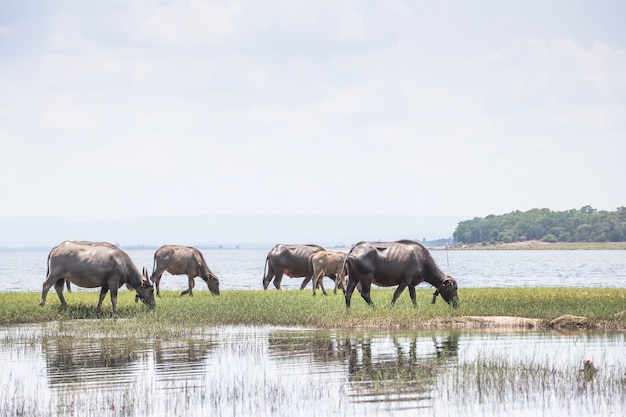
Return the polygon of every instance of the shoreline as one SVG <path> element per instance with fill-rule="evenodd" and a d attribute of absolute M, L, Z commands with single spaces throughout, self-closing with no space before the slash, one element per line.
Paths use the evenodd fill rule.
<path fill-rule="evenodd" d="M 626 324 L 606 321 L 591 322 L 585 317 L 565 314 L 552 320 L 512 316 L 467 316 L 451 317 L 443 319 L 434 319 L 414 328 L 417 329 L 444 329 L 453 330 L 510 331 L 541 331 L 545 330 L 564 331 L 611 331 L 622 332 L 626 331 Z"/>
<path fill-rule="evenodd" d="M 626 242 L 561 242 L 551 243 L 534 240 L 520 242 L 504 243 L 486 244 L 480 243 L 468 245 L 451 246 L 447 248 L 449 250 L 626 250 Z M 429 250 L 446 250 L 445 247 L 434 247 Z"/>
<path fill-rule="evenodd" d="M 135 303 L 135 292 L 121 290 L 118 294 L 118 313 L 113 314 L 109 296 L 105 301 L 101 312 L 96 309 L 98 298 L 96 292 L 74 292 L 65 294 L 68 304 L 65 308 L 52 293 L 45 307 L 39 306 L 39 293 L 0 293 L 0 326 L 31 323 L 60 322 L 84 322 L 92 318 L 103 324 L 123 320 L 134 328 L 156 333 L 185 331 L 190 323 L 206 325 L 255 325 L 300 326 L 323 329 L 338 328 L 416 329 L 568 330 L 626 331 L 626 288 L 598 288 L 539 287 L 535 288 L 469 288 L 458 291 L 461 302 L 459 309 L 453 309 L 444 302 L 431 304 L 432 291 L 425 288 L 416 289 L 417 305 L 413 305 L 407 295 L 400 297 L 395 305 L 390 304 L 394 289 L 374 289 L 371 293 L 375 308 L 357 298 L 350 309 L 346 310 L 345 301 L 340 294 L 314 298 L 309 291 L 292 290 L 278 291 L 250 290 L 225 290 L 217 297 L 204 290 L 193 297 L 181 297 L 177 291 L 163 291 L 154 309 Z"/>

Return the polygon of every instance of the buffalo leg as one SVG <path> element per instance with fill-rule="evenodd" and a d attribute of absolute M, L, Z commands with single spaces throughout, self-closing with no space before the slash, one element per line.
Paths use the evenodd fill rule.
<path fill-rule="evenodd" d="M 371 306 L 374 307 L 374 304 L 371 299 L 370 293 L 371 285 L 371 281 L 373 277 L 367 277 L 367 279 L 363 280 L 361 280 L 361 295 L 364 300 Z"/>
<path fill-rule="evenodd" d="M 63 306 L 67 306 L 66 300 L 65 299 L 63 295 L 64 281 L 63 279 L 59 279 L 61 280 L 57 280 L 54 284 L 55 289 L 60 300 Z"/>
<path fill-rule="evenodd" d="M 274 277 L 274 275 L 268 275 L 268 277 L 264 277 L 263 282 L 263 286 L 264 290 L 267 290 L 270 282 L 271 282 Z"/>
<path fill-rule="evenodd" d="M 42 293 L 40 301 L 40 306 L 44 306 L 46 301 L 47 295 L 52 286 L 56 283 L 55 279 L 49 274 L 46 278 L 43 284 L 42 289 Z"/>
<path fill-rule="evenodd" d="M 195 285 L 195 277 L 191 276 L 188 276 L 188 285 L 189 285 L 188 289 L 182 292 L 181 292 L 180 296 L 186 295 L 187 294 L 191 297 L 193 297 L 193 293 L 192 291 Z"/>
<path fill-rule="evenodd" d="M 312 275 L 307 275 L 303 281 L 300 289 L 304 289 L 308 284 L 311 280 L 312 279 Z"/>
<path fill-rule="evenodd" d="M 344 295 L 347 289 L 347 288 L 349 277 L 347 274 L 338 274 L 335 283 L 336 283 L 335 292 L 339 288 L 343 291 Z M 359 285 L 358 281 L 356 287 L 359 292 L 361 291 L 360 287 L 360 283 Z"/>
<path fill-rule="evenodd" d="M 274 285 L 277 290 L 279 290 L 282 288 L 280 287 L 283 275 L 283 272 L 281 271 L 276 273 L 273 281 Z"/>
<path fill-rule="evenodd" d="M 321 289 L 324 296 L 327 296 L 327 293 L 324 286 L 324 282 L 323 284 L 324 277 L 323 276 L 319 278 L 318 284 Z"/>
<path fill-rule="evenodd" d="M 323 280 L 322 271 L 319 271 L 313 275 L 312 281 L 312 285 L 313 287 L 312 292 L 313 296 L 316 296 L 316 288 L 321 288 L 324 295 L 328 295 L 327 294 L 323 285 Z M 304 287 L 300 288 L 303 289 Z"/>
<path fill-rule="evenodd" d="M 345 293 L 345 286 L 343 280 L 344 279 L 343 274 L 339 273 L 337 273 L 335 279 L 334 294 L 336 294 L 339 286 Z"/>
<path fill-rule="evenodd" d="M 401 294 L 403 290 L 407 287 L 407 285 L 401 282 L 394 293 L 394 294 L 391 302 L 394 306 L 396 301 Z"/>
<path fill-rule="evenodd" d="M 413 305 L 414 306 L 418 305 L 417 304 L 416 299 L 416 294 L 415 287 L 413 286 L 409 286 L 408 289 Z"/>
<path fill-rule="evenodd" d="M 263 284 L 264 290 L 267 290 L 269 284 L 275 276 L 274 268 L 272 267 L 271 263 L 268 262 L 268 268 L 267 273 L 264 277 L 263 280 Z"/>
<path fill-rule="evenodd" d="M 99 301 L 96 310 L 99 312 L 101 312 L 102 304 L 104 299 L 106 295 L 109 290 L 108 286 L 105 284 L 104 284 L 101 289 L 99 297 Z M 113 306 L 114 312 L 117 306 Z"/>
<path fill-rule="evenodd" d="M 347 288 L 344 295 L 345 295 L 346 308 L 349 309 L 350 307 L 352 294 L 355 288 L 357 283 L 356 279 L 349 278 Z"/>
<path fill-rule="evenodd" d="M 113 313 L 116 314 L 118 313 L 117 305 L 117 301 L 118 289 L 116 286 L 111 286 L 110 291 L 110 296 L 112 305 Z"/>
<path fill-rule="evenodd" d="M 161 297 L 160 292 L 160 285 L 161 275 L 159 274 L 153 282 L 156 288 L 156 292 L 158 297 Z"/>
<path fill-rule="evenodd" d="M 163 272 L 164 274 L 164 269 L 160 268 L 157 264 L 157 268 L 153 273 L 150 279 L 153 283 L 156 289 L 156 293 L 158 297 L 162 297 L 160 295 L 160 282 Z"/>
<path fill-rule="evenodd" d="M 324 296 L 328 296 L 323 283 L 324 276 L 321 276 L 316 279 L 315 278 L 312 280 L 313 290 L 313 294 L 315 297 L 316 293 L 316 288 L 317 288 L 321 289 Z"/>

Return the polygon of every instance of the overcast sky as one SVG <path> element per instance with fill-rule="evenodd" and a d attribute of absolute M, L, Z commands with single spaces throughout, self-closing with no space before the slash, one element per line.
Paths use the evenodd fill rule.
<path fill-rule="evenodd" d="M 484 216 L 537 207 L 564 210 L 588 205 L 608 211 L 626 205 L 626 1 L 393 1 L 290 1 L 4 1 L 0 1 L 0 217 L 53 216 L 84 220 L 223 213 L 316 214 L 338 213 Z"/>

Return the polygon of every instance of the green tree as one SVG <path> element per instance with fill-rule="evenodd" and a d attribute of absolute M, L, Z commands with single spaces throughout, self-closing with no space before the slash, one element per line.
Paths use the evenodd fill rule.
<path fill-rule="evenodd" d="M 626 207 L 620 205 L 615 212 L 605 211 L 599 211 L 588 205 L 577 209 L 572 209 L 561 212 L 556 212 L 546 208 L 537 208 L 522 212 L 518 210 L 501 215 L 490 214 L 484 218 L 475 217 L 474 219 L 460 222 L 453 235 L 454 241 L 462 243 L 508 242 L 532 239 L 542 239 L 546 241 L 626 241 Z"/>

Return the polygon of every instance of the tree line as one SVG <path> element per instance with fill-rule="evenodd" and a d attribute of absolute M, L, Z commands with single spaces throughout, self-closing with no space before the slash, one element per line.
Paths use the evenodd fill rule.
<path fill-rule="evenodd" d="M 525 212 L 517 211 L 501 215 L 489 215 L 484 218 L 476 218 L 460 222 L 454 232 L 453 236 L 455 243 L 471 244 L 476 243 L 507 243 L 531 240 L 539 240 L 547 242 L 621 242 L 626 241 L 626 207 L 622 206 L 615 211 L 599 211 L 587 205 L 579 209 L 571 209 L 567 211 L 553 211 L 547 208 L 536 208 Z"/>

